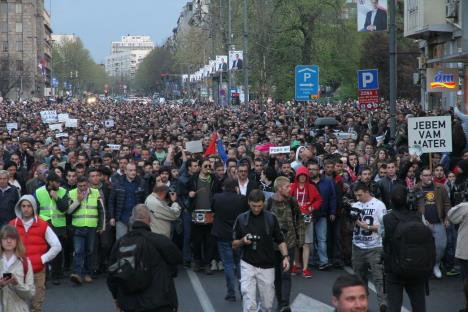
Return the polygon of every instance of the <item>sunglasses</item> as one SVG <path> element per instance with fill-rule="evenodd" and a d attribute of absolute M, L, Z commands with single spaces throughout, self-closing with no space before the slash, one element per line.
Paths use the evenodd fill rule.
<path fill-rule="evenodd" d="M 211 167 L 211 165 L 205 165 L 202 167 L 206 169 Z"/>

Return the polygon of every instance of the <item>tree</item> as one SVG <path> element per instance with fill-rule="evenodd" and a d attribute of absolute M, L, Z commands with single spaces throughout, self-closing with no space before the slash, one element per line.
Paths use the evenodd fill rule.
<path fill-rule="evenodd" d="M 63 87 L 65 82 L 72 84 L 75 91 L 87 91 L 97 93 L 103 92 L 105 84 L 109 82 L 110 79 L 105 72 L 104 67 L 95 63 L 91 57 L 89 52 L 84 46 L 82 42 L 79 38 L 69 40 L 65 39 L 61 44 L 53 44 L 52 57 L 54 75 L 59 82 L 59 88 Z"/>

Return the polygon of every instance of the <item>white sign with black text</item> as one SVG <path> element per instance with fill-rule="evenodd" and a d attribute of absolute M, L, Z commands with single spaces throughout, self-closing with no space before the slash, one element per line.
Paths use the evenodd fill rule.
<path fill-rule="evenodd" d="M 286 154 L 290 153 L 290 146 L 278 146 L 276 147 L 270 147 L 269 150 L 269 154 Z"/>
<path fill-rule="evenodd" d="M 41 118 L 43 123 L 53 123 L 58 121 L 57 111 L 55 110 L 49 110 L 47 111 L 41 111 L 40 114 Z"/>
<path fill-rule="evenodd" d="M 408 118 L 408 144 L 410 148 L 416 145 L 420 146 L 423 153 L 446 152 L 452 152 L 452 125 L 450 116 L 439 116 L 435 117 L 428 117 Z"/>

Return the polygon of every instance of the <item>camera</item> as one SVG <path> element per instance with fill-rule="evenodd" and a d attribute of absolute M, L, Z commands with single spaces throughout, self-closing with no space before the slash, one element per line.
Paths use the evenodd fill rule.
<path fill-rule="evenodd" d="M 247 234 L 246 237 L 246 239 L 252 242 L 252 250 L 257 250 L 257 242 L 261 239 L 260 235 Z"/>
<path fill-rule="evenodd" d="M 407 204 L 409 208 L 409 210 L 417 210 L 417 209 L 416 205 L 419 200 L 424 197 L 424 193 L 421 191 L 415 191 L 414 189 L 410 189 L 407 194 Z"/>
<path fill-rule="evenodd" d="M 361 218 L 361 214 L 362 214 L 361 210 L 359 208 L 351 207 L 349 210 L 348 215 L 351 221 L 354 222 Z"/>

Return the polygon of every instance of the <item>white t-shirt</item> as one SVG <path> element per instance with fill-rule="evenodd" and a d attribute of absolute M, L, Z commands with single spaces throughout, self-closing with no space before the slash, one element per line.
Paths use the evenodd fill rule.
<path fill-rule="evenodd" d="M 383 217 L 387 211 L 384 203 L 379 200 L 375 198 L 373 198 L 366 203 L 357 202 L 352 205 L 352 207 L 357 208 L 361 210 L 361 215 L 360 220 L 365 222 L 369 225 L 379 225 L 379 232 L 369 231 L 358 226 L 355 227 L 353 235 L 353 244 L 359 248 L 366 249 L 382 247 L 382 236 L 381 234 L 383 230 Z"/>

